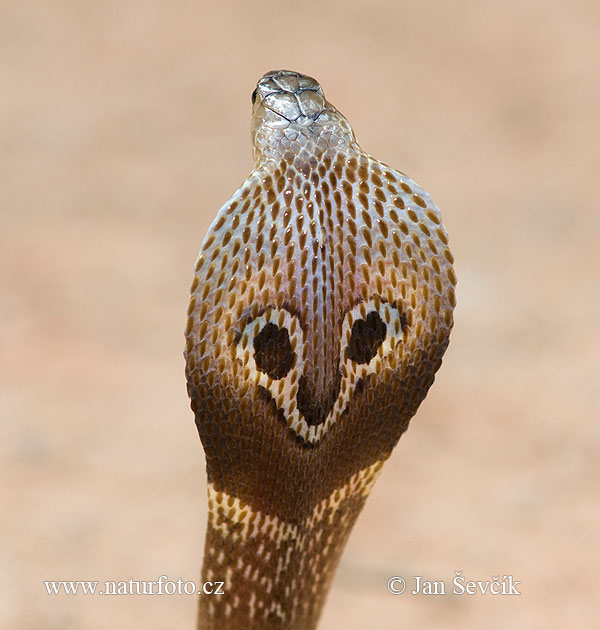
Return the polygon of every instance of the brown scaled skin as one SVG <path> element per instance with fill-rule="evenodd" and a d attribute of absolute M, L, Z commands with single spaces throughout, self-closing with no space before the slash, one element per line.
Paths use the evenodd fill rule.
<path fill-rule="evenodd" d="M 452 324 L 455 278 L 447 239 L 438 210 L 428 194 L 412 180 L 362 152 L 346 119 L 325 98 L 317 81 L 292 71 L 270 72 L 259 81 L 253 103 L 252 132 L 255 166 L 248 178 L 220 210 L 203 243 L 192 286 L 186 338 L 186 372 L 191 403 L 206 456 L 209 487 L 209 516 L 202 581 L 224 581 L 224 595 L 200 597 L 198 629 L 311 630 L 316 624 L 346 540 L 379 471 L 427 393 L 446 349 Z"/>

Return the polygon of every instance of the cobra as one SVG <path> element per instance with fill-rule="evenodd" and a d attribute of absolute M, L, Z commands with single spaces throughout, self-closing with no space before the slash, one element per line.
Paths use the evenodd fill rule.
<path fill-rule="evenodd" d="M 366 154 L 359 146 L 349 122 L 325 97 L 318 81 L 296 72 L 281 70 L 264 74 L 252 96 L 253 171 L 218 213 L 203 242 L 195 268 L 186 331 L 186 373 L 191 405 L 206 457 L 208 484 L 208 518 L 202 581 L 224 581 L 223 596 L 200 596 L 198 629 L 308 630 L 315 628 L 345 543 L 379 472 L 431 386 L 449 340 L 455 302 L 453 260 L 439 212 L 428 193 L 408 177 Z"/>

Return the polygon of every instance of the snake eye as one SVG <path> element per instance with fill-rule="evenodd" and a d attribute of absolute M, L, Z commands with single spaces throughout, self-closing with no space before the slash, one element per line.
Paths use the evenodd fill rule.
<path fill-rule="evenodd" d="M 267 323 L 255 337 L 253 341 L 255 363 L 258 369 L 274 380 L 280 379 L 286 376 L 294 363 L 295 354 L 292 349 L 288 331 L 285 327 L 280 328 L 276 325 L 272 323 Z"/>
<path fill-rule="evenodd" d="M 256 87 L 252 93 L 251 98 L 252 104 L 254 104 L 256 100 L 257 96 L 257 90 Z"/>
<path fill-rule="evenodd" d="M 353 322 L 351 333 L 350 340 L 346 349 L 346 357 L 359 364 L 368 364 L 377 353 L 378 349 L 385 339 L 387 334 L 387 326 L 382 320 L 378 312 L 372 311 L 367 315 L 366 319 L 359 319 Z"/>

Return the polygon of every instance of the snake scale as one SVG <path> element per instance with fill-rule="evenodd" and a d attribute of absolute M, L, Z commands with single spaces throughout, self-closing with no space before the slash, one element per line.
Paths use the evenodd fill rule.
<path fill-rule="evenodd" d="M 252 95 L 252 131 L 254 167 L 247 179 L 221 208 L 204 239 L 195 268 L 186 331 L 186 373 L 191 405 L 206 457 L 209 511 L 202 580 L 224 582 L 224 596 L 200 596 L 198 627 L 204 630 L 314 629 L 344 546 L 377 476 L 433 382 L 449 340 L 455 302 L 453 261 L 439 211 L 427 193 L 411 179 L 366 154 L 358 145 L 349 122 L 326 100 L 318 81 L 296 72 L 280 70 L 264 74 Z"/>

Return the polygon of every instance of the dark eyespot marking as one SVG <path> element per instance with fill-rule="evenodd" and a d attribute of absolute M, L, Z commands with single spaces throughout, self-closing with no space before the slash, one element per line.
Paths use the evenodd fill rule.
<path fill-rule="evenodd" d="M 360 364 L 368 364 L 376 354 L 379 347 L 386 337 L 387 331 L 387 326 L 376 311 L 371 311 L 366 318 L 357 320 L 353 323 L 350 340 L 346 352 L 347 357 L 353 361 Z"/>
<path fill-rule="evenodd" d="M 288 332 L 286 328 L 280 328 L 276 325 L 272 323 L 267 323 L 253 341 L 255 363 L 259 370 L 266 374 L 274 380 L 280 379 L 286 376 L 293 365 L 295 354 L 292 350 Z"/>
<path fill-rule="evenodd" d="M 251 98 L 252 104 L 254 104 L 256 100 L 257 96 L 257 89 L 253 89 L 255 90 L 252 92 Z"/>

